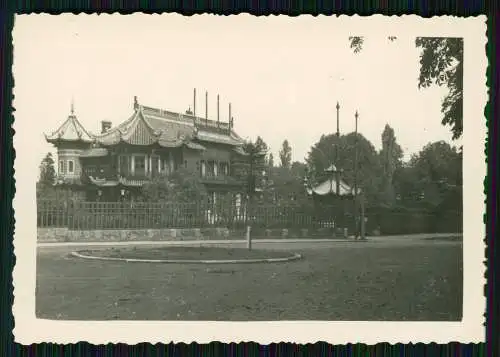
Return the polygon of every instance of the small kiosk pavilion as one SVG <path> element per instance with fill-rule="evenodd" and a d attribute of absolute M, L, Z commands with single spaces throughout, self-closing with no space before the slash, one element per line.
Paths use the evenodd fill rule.
<path fill-rule="evenodd" d="M 333 163 L 325 171 L 327 178 L 319 182 L 317 185 L 307 188 L 307 193 L 312 196 L 316 204 L 331 208 L 322 211 L 333 219 L 333 227 L 342 230 L 346 237 L 351 230 L 357 237 L 358 231 L 356 222 L 358 221 L 356 213 L 356 198 L 362 191 L 358 188 L 357 196 L 354 188 L 347 184 L 340 176 L 341 173 Z"/>

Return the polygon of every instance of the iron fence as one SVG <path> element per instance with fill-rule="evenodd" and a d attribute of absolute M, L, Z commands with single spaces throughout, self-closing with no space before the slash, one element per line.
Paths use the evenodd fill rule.
<path fill-rule="evenodd" d="M 240 229 L 249 224 L 258 229 L 300 229 L 333 228 L 338 227 L 347 228 L 351 234 L 356 230 L 355 216 L 352 207 L 343 207 L 321 204 L 269 204 L 241 202 L 237 205 L 230 202 L 220 201 L 216 204 L 202 203 L 178 203 L 112 202 L 83 202 L 68 200 L 37 200 L 37 227 L 64 227 L 75 230 L 120 229 L 196 228 L 217 227 Z M 375 232 L 382 234 L 400 234 L 446 232 L 462 232 L 462 211 L 438 211 L 434 212 L 426 210 L 406 212 L 383 209 L 385 210 L 369 210 L 367 214 L 366 231 L 369 235 Z"/>
<path fill-rule="evenodd" d="M 215 227 L 242 228 L 248 223 L 260 228 L 332 228 L 335 220 L 336 208 L 323 206 L 319 208 L 297 205 L 269 205 L 255 204 L 251 205 L 246 202 L 236 205 L 223 202 L 215 204 L 195 203 L 155 203 L 133 202 L 88 202 L 45 200 L 38 200 L 37 205 L 38 227 L 64 227 L 77 230 L 110 229 L 142 229 L 165 228 L 192 228 Z"/>

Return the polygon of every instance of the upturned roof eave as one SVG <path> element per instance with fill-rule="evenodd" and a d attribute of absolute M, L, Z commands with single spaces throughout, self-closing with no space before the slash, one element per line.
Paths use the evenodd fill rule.
<path fill-rule="evenodd" d="M 87 131 L 74 114 L 71 114 L 51 135 L 44 134 L 46 141 L 51 143 L 64 142 L 83 142 L 88 143 L 94 141 L 94 136 Z M 61 133 L 62 130 L 66 131 L 69 126 L 73 126 L 74 131 L 76 132 L 79 137 L 77 138 L 64 138 L 64 133 Z"/>
<path fill-rule="evenodd" d="M 105 133 L 94 135 L 93 138 L 102 145 L 109 146 L 116 145 L 120 143 L 125 143 L 129 145 L 140 146 L 151 146 L 157 144 L 162 147 L 170 148 L 171 147 L 179 147 L 183 145 L 182 143 L 173 145 L 169 143 L 167 144 L 162 143 L 161 134 L 158 134 L 156 129 L 151 126 L 146 117 L 150 115 L 147 111 L 152 110 L 151 108 L 140 105 L 134 110 L 134 114 L 128 119 L 115 127 L 110 129 Z M 241 147 L 244 143 L 243 141 L 232 128 L 229 135 L 222 135 L 225 136 L 221 139 L 206 137 L 199 137 L 199 130 L 203 136 L 203 129 L 199 128 L 197 133 L 192 137 L 201 142 L 221 144 L 236 147 Z M 146 127 L 147 130 L 153 143 L 149 144 L 136 144 L 129 141 L 128 137 L 132 136 L 134 131 L 137 127 L 138 121 L 142 121 Z M 119 138 L 106 142 L 106 139 L 112 135 L 118 135 Z M 122 129 L 127 126 L 129 129 L 125 135 L 122 131 Z M 164 111 L 170 115 L 174 115 L 174 112 Z M 157 116 L 159 113 L 152 113 L 151 115 Z M 178 123 L 185 124 L 185 122 L 180 122 Z"/>
<path fill-rule="evenodd" d="M 231 138 L 228 139 L 230 140 L 221 140 L 206 138 L 201 137 L 201 138 L 197 135 L 196 134 L 196 139 L 203 142 L 214 143 L 238 147 L 239 146 L 241 146 L 245 143 L 237 141 Z"/>
<path fill-rule="evenodd" d="M 151 146 L 156 144 L 160 145 L 161 134 L 158 134 L 152 126 L 148 122 L 145 118 L 141 107 L 135 110 L 135 113 L 128 129 L 126 133 L 122 133 L 119 129 L 119 137 L 120 141 L 126 142 L 127 144 L 139 146 Z M 131 139 L 136 131 L 138 130 L 140 124 L 142 124 L 145 126 L 148 137 L 146 138 L 147 143 L 134 143 Z"/>
<path fill-rule="evenodd" d="M 122 138 L 119 139 L 111 142 L 112 141 L 97 141 L 99 144 L 108 147 L 124 144 L 132 146 L 141 147 L 151 147 L 156 146 L 164 148 L 178 148 L 186 144 L 187 143 L 181 142 L 170 142 L 163 141 L 160 139 L 158 139 L 148 144 L 140 143 L 135 143 Z"/>
<path fill-rule="evenodd" d="M 63 142 L 71 142 L 78 143 L 76 142 L 87 143 L 91 143 L 95 140 L 91 139 L 85 139 L 81 138 L 73 139 L 69 139 L 60 137 L 48 136 L 45 134 L 44 134 L 46 141 L 50 143 L 55 144 Z"/>

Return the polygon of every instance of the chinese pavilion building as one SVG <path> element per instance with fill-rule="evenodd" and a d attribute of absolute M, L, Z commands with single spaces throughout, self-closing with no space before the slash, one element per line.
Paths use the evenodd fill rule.
<path fill-rule="evenodd" d="M 88 200 L 100 200 L 115 201 L 125 197 L 134 197 L 143 184 L 159 176 L 166 176 L 180 168 L 185 168 L 199 176 L 211 195 L 221 192 L 239 192 L 242 188 L 242 181 L 237 179 L 231 164 L 242 160 L 246 153 L 242 150 L 243 140 L 234 130 L 230 104 L 228 122 L 220 122 L 218 113 L 216 121 L 199 117 L 189 110 L 184 113 L 178 113 L 139 104 L 135 96 L 132 116 L 113 128 L 110 122 L 103 120 L 101 134 L 90 134 L 78 120 L 72 107 L 71 112 L 66 121 L 53 133 L 45 136 L 47 141 L 57 148 L 58 172 L 56 185 L 66 186 L 85 195 Z"/>

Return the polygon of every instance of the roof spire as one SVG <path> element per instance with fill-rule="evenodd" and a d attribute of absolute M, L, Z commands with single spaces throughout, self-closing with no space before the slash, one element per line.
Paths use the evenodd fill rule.
<path fill-rule="evenodd" d="M 219 128 L 220 123 L 219 114 L 219 93 L 217 96 L 217 125 Z"/>
<path fill-rule="evenodd" d="M 72 98 L 71 103 L 71 107 L 70 112 L 71 110 L 71 116 L 74 116 L 74 98 Z"/>

